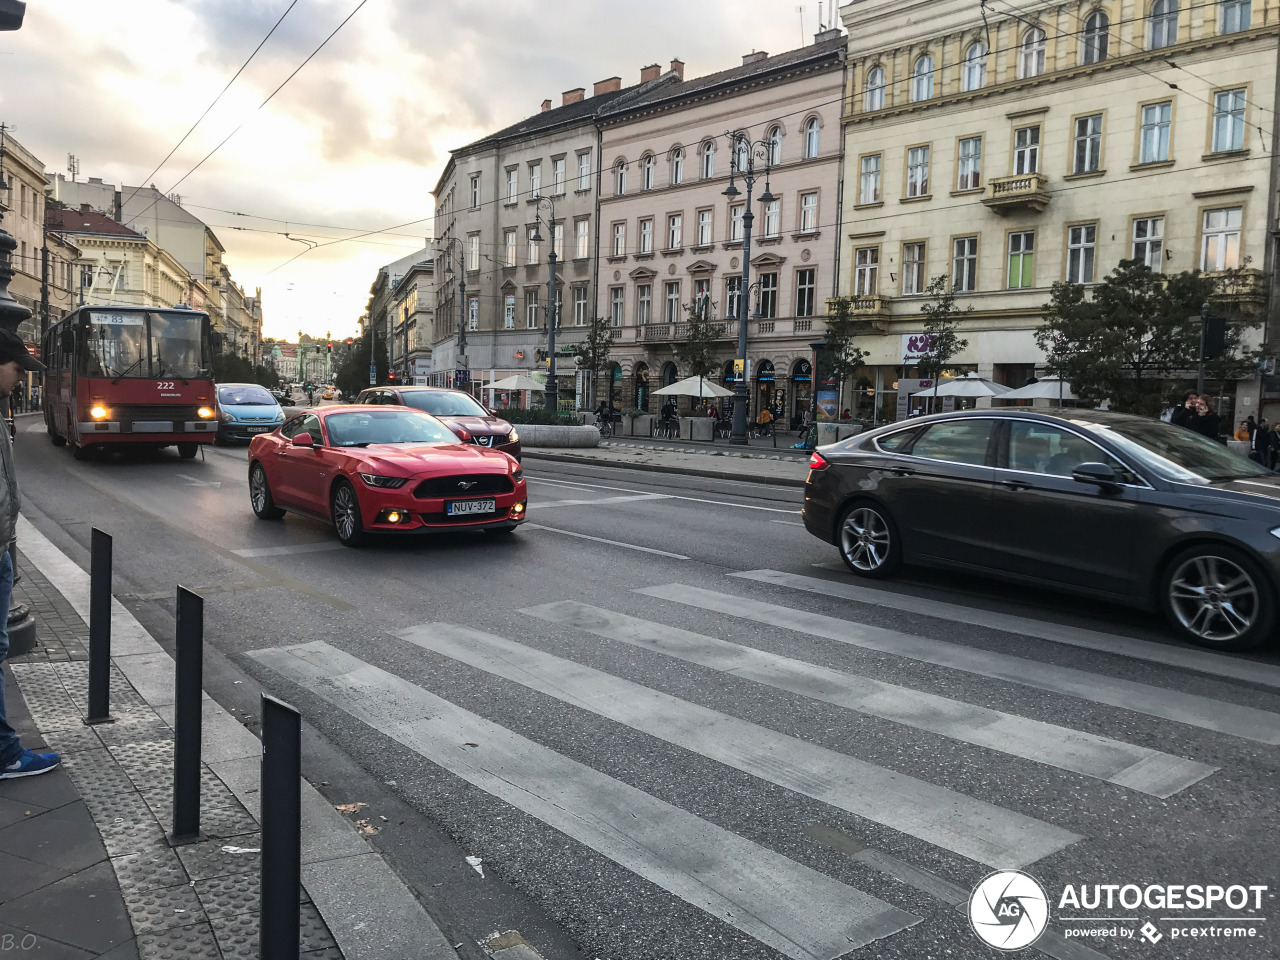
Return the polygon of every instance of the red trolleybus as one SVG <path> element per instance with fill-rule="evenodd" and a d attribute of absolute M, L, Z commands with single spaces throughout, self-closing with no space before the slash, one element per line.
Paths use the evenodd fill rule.
<path fill-rule="evenodd" d="M 123 449 L 125 445 L 159 447 L 176 445 L 182 458 L 194 457 L 199 445 L 214 440 L 216 425 L 208 314 L 181 307 L 169 309 L 91 305 L 80 307 L 49 328 L 43 339 L 43 356 L 47 367 L 42 406 L 49 437 L 56 446 L 70 443 L 76 459 L 84 459 L 96 450 Z"/>

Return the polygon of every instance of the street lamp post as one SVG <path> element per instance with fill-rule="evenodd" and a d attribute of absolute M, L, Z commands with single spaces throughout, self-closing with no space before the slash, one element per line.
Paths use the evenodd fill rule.
<path fill-rule="evenodd" d="M 557 254 L 556 250 L 554 201 L 549 196 L 539 196 L 537 200 L 539 209 L 544 202 L 548 207 L 550 214 L 548 224 L 551 236 L 548 260 L 550 272 L 547 328 L 549 365 L 546 383 L 544 404 L 547 410 L 553 413 L 558 413 L 558 382 L 556 366 L 555 338 L 559 321 L 556 279 Z M 541 243 L 542 239 L 535 225 L 534 242 Z"/>
<path fill-rule="evenodd" d="M 734 395 L 734 410 L 729 443 L 745 446 L 748 442 L 747 411 L 748 398 L 747 369 L 748 299 L 751 285 L 749 280 L 751 239 L 754 216 L 752 209 L 752 195 L 756 179 L 760 176 L 755 169 L 757 148 L 761 148 L 765 163 L 763 175 L 766 180 L 765 190 L 758 199 L 763 203 L 771 203 L 775 199 L 769 188 L 770 161 L 768 141 L 751 142 L 744 133 L 730 133 L 730 182 L 723 194 L 732 201 L 742 194 L 734 184 L 734 174 L 741 176 L 746 185 L 746 200 L 743 216 L 743 246 L 742 273 L 737 306 L 739 327 L 738 346 L 738 359 L 740 368 L 737 372 Z"/>
<path fill-rule="evenodd" d="M 443 253 L 445 260 L 445 276 L 452 277 L 454 273 L 449 253 L 454 244 L 458 244 L 458 255 L 459 269 L 458 273 L 459 291 L 459 321 L 457 339 L 457 355 L 455 361 L 455 369 L 469 369 L 469 362 L 466 355 L 467 346 L 466 331 L 466 294 L 464 253 L 461 239 L 457 237 L 446 237 Z"/>

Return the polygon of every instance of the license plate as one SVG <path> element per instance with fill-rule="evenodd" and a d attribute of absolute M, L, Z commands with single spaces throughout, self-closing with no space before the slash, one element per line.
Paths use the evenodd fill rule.
<path fill-rule="evenodd" d="M 251 426 L 247 428 L 247 432 L 252 433 L 262 433 L 266 432 L 271 428 L 264 426 Z"/>
<path fill-rule="evenodd" d="M 445 502 L 445 512 L 447 516 L 456 516 L 482 514 L 496 512 L 496 499 L 487 499 L 456 501 Z"/>

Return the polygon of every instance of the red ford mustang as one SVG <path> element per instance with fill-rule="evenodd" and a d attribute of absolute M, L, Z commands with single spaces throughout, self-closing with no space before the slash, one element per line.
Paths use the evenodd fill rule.
<path fill-rule="evenodd" d="M 430 414 L 406 408 L 345 405 L 318 408 L 299 413 L 272 432 L 254 437 L 249 449 L 249 486 L 252 508 L 260 519 L 278 519 L 288 510 L 332 522 L 343 545 L 360 546 L 371 532 L 420 532 L 466 528 L 507 534 L 526 518 L 527 491 L 520 463 L 505 453 L 467 443 Z"/>

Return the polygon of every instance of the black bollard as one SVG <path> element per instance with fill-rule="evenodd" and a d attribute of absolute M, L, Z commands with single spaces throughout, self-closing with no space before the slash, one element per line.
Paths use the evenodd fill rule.
<path fill-rule="evenodd" d="M 263 693 L 262 698 L 262 750 L 260 780 L 260 819 L 262 824 L 260 899 L 260 960 L 299 960 L 300 915 L 299 896 L 301 844 L 301 806 L 300 714 L 294 707 Z"/>
<path fill-rule="evenodd" d="M 91 534 L 91 572 L 88 713 L 86 724 L 111 723 L 109 697 L 109 674 L 111 651 L 112 563 L 112 537 L 99 529 L 93 528 Z"/>
<path fill-rule="evenodd" d="M 172 839 L 176 842 L 189 842 L 199 838 L 202 698 L 203 620 L 203 599 L 179 585 L 177 592 L 174 747 L 174 779 Z"/>

